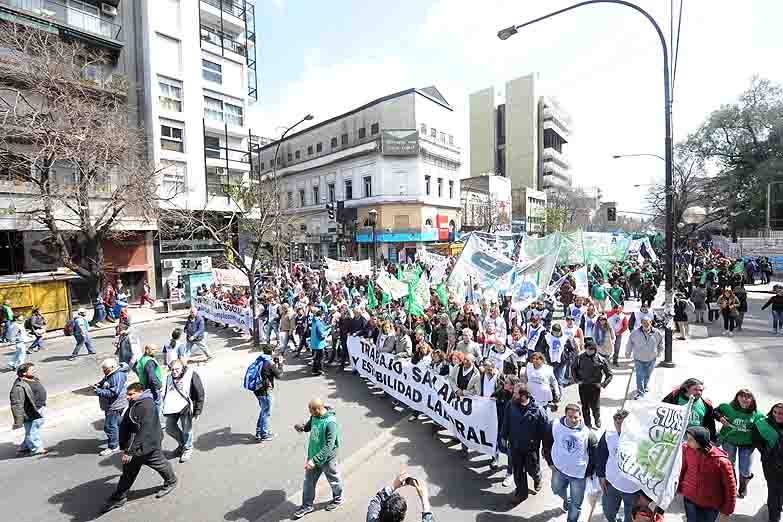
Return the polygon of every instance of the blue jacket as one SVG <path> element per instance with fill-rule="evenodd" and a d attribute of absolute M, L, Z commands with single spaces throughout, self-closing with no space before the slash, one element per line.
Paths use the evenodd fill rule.
<path fill-rule="evenodd" d="M 507 405 L 503 418 L 503 424 L 501 428 L 501 438 L 507 440 L 510 448 L 522 451 L 537 451 L 548 427 L 548 419 L 543 410 L 537 405 L 535 400 L 531 397 L 528 406 L 523 406 L 512 399 Z"/>
<path fill-rule="evenodd" d="M 329 334 L 328 329 L 320 319 L 314 316 L 311 327 L 310 348 L 312 350 L 324 350 L 326 346 L 326 339 Z"/>
<path fill-rule="evenodd" d="M 184 329 L 185 334 L 189 338 L 203 338 L 205 330 L 205 325 L 203 317 L 198 315 L 194 318 L 188 318 Z"/>
<path fill-rule="evenodd" d="M 129 368 L 128 364 L 122 363 L 113 372 L 106 376 L 99 382 L 95 392 L 99 399 L 101 409 L 105 412 L 117 412 L 121 411 L 127 407 L 128 403 L 125 390 Z"/>

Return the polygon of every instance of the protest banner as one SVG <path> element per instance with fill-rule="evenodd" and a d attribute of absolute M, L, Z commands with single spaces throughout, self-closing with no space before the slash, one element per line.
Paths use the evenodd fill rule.
<path fill-rule="evenodd" d="M 494 400 L 478 396 L 459 397 L 447 380 L 433 373 L 426 364 L 415 365 L 407 360 L 396 360 L 390 354 L 378 352 L 374 347 L 349 342 L 348 346 L 352 367 L 363 377 L 369 379 L 386 393 L 407 406 L 430 417 L 433 421 L 444 427 L 470 449 L 485 454 L 494 455 L 497 438 L 497 412 Z"/>
<path fill-rule="evenodd" d="M 342 262 L 328 258 L 324 258 L 328 269 L 344 276 L 350 274 L 357 276 L 372 276 L 372 263 L 370 259 L 359 261 Z"/>
<path fill-rule="evenodd" d="M 381 288 L 383 292 L 389 294 L 393 299 L 398 300 L 408 295 L 408 288 L 405 283 L 395 278 L 391 277 L 388 273 L 384 271 L 379 274 L 376 280 L 376 284 Z"/>
<path fill-rule="evenodd" d="M 198 296 L 193 299 L 193 303 L 197 308 L 202 316 L 206 319 L 233 327 L 239 327 L 246 331 L 250 330 L 252 323 L 252 314 L 249 308 L 247 308 L 209 297 Z"/>
<path fill-rule="evenodd" d="M 464 295 L 465 284 L 477 283 L 483 291 L 491 288 L 498 289 L 502 278 L 509 275 L 514 266 L 513 260 L 490 247 L 474 233 L 469 239 L 455 265 L 447 282 L 448 289 L 459 299 Z"/>
<path fill-rule="evenodd" d="M 448 257 L 423 250 L 419 250 L 417 253 L 418 260 L 426 265 L 430 266 L 431 283 L 436 285 L 442 281 L 445 277 L 449 261 Z"/>
<path fill-rule="evenodd" d="M 692 402 L 682 406 L 646 400 L 628 401 L 626 407 L 630 413 L 623 423 L 617 455 L 617 464 L 620 471 L 625 477 L 635 482 L 661 509 L 666 510 L 676 494 L 682 465 L 682 445 L 688 424 Z"/>
<path fill-rule="evenodd" d="M 249 281 L 247 276 L 240 270 L 236 268 L 223 269 L 213 268 L 212 271 L 214 282 L 219 286 L 241 286 L 245 287 L 249 286 Z"/>
<path fill-rule="evenodd" d="M 587 266 L 583 266 L 583 267 L 573 273 L 574 278 L 576 283 L 576 287 L 574 290 L 574 295 L 577 296 L 589 297 L 588 276 Z"/>

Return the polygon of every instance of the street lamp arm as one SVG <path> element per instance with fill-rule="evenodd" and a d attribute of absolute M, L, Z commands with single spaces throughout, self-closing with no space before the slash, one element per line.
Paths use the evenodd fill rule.
<path fill-rule="evenodd" d="M 654 157 L 659 159 L 665 162 L 666 161 L 664 157 L 660 155 L 651 153 L 634 153 L 632 154 L 616 154 L 612 156 L 613 159 L 617 159 L 635 157 Z"/>

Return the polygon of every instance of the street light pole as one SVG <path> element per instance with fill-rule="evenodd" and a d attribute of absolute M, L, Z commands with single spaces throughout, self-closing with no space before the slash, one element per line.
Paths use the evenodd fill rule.
<path fill-rule="evenodd" d="M 376 242 L 376 233 L 375 233 L 377 217 L 377 210 L 371 208 L 368 212 L 369 219 L 369 223 L 372 229 L 372 263 L 373 279 L 375 278 L 376 272 L 377 253 Z"/>
<path fill-rule="evenodd" d="M 499 39 L 506 40 L 515 34 L 522 28 L 583 6 L 598 4 L 616 4 L 631 8 L 644 16 L 653 26 L 659 38 L 661 44 L 663 60 L 664 106 L 665 134 L 664 138 L 665 154 L 666 217 L 665 230 L 665 250 L 666 254 L 665 269 L 666 312 L 670 318 L 673 313 L 674 253 L 673 246 L 673 235 L 674 231 L 672 182 L 673 163 L 672 112 L 670 70 L 668 49 L 665 37 L 659 25 L 649 13 L 637 5 L 625 0 L 587 0 L 553 12 L 521 24 L 508 27 L 499 31 L 497 35 Z M 667 326 L 665 330 L 665 357 L 661 365 L 665 367 L 673 367 L 673 342 L 672 331 L 667 320 Z"/>

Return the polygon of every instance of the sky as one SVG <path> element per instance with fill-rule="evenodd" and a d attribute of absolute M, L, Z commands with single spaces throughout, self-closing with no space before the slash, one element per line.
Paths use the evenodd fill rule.
<path fill-rule="evenodd" d="M 664 155 L 662 54 L 658 36 L 641 14 L 620 5 L 590 5 L 523 29 L 505 42 L 495 37 L 498 30 L 573 4 L 575 0 L 399 0 L 389 2 L 358 0 L 256 0 L 259 101 L 249 112 L 252 132 L 274 138 L 286 127 L 312 112 L 317 123 L 387 94 L 408 88 L 435 85 L 461 116 L 462 125 L 455 137 L 463 146 L 464 175 L 468 176 L 468 94 L 488 86 L 502 87 L 506 80 L 537 71 L 542 95 L 555 96 L 571 114 L 573 133 L 565 151 L 571 161 L 575 185 L 599 185 L 604 190 L 604 201 L 618 201 L 618 211 L 642 211 L 645 187 L 633 187 L 663 179 L 664 163 L 656 158 L 612 159 L 615 154 L 646 153 Z M 711 111 L 735 100 L 755 74 L 783 83 L 783 68 L 779 67 L 783 42 L 778 25 L 783 17 L 783 0 L 684 0 L 673 104 L 674 140 L 679 141 L 698 128 Z M 636 0 L 654 16 L 670 40 L 670 0 Z M 675 0 L 675 24 L 680 1 Z"/>

